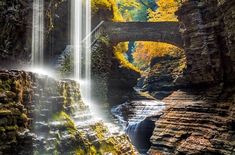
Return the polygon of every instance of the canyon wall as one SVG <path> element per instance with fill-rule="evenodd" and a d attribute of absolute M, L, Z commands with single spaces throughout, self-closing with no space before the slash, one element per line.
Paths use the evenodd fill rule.
<path fill-rule="evenodd" d="M 235 1 L 227 0 L 188 0 L 183 2 L 177 13 L 181 26 L 181 30 L 184 42 L 184 46 L 187 62 L 187 67 L 183 76 L 184 81 L 177 81 L 192 86 L 197 86 L 176 91 L 163 100 L 168 108 L 161 113 L 159 119 L 153 119 L 155 122 L 155 128 L 151 139 L 152 145 L 149 151 L 150 155 L 161 154 L 208 154 L 229 155 L 234 154 L 235 150 L 234 139 L 235 132 L 234 127 L 234 102 L 235 104 L 234 96 L 235 92 L 234 87 L 234 77 L 235 31 Z"/>
<path fill-rule="evenodd" d="M 25 155 L 40 154 L 76 154 L 80 155 L 95 154 L 100 154 L 111 153 L 116 155 L 121 154 L 126 154 L 131 155 L 136 153 L 136 152 L 128 137 L 122 133 L 114 133 L 102 122 L 94 119 L 89 107 L 81 99 L 79 84 L 71 80 L 56 80 L 47 76 L 23 71 L 14 71 L 2 70 L 0 73 L 0 154 L 21 154 Z M 110 127 L 114 129 L 114 126 Z"/>
<path fill-rule="evenodd" d="M 92 47 L 92 62 L 91 66 L 92 74 L 92 89 L 93 97 L 98 101 L 106 102 L 110 103 L 111 106 L 114 105 L 120 104 L 126 101 L 131 93 L 133 92 L 133 87 L 137 85 L 137 80 L 140 76 L 140 74 L 133 70 L 127 67 L 121 65 L 120 61 L 115 57 L 114 52 L 114 46 L 105 34 L 100 37 Z"/>
<path fill-rule="evenodd" d="M 4 0 L 0 0 L 0 57 L 1 62 L 0 67 L 3 68 L 19 68 L 24 65 L 29 63 L 31 61 L 32 31 L 33 0 L 10 0 L 12 1 Z M 56 0 L 48 1 L 50 0 L 45 0 L 44 5 L 44 23 L 45 21 L 44 31 L 45 45 L 44 52 L 47 62 L 51 62 L 51 59 L 60 54 L 65 48 L 69 41 L 69 21 L 70 17 L 69 10 L 69 4 L 67 0 Z"/>
<path fill-rule="evenodd" d="M 186 83 L 197 84 L 203 83 L 206 84 L 212 84 L 224 82 L 231 82 L 234 80 L 234 76 L 232 76 L 234 73 L 234 37 L 234 23 L 235 25 L 234 16 L 234 8 L 235 6 L 234 1 L 221 1 L 213 0 L 209 1 L 203 0 L 199 0 L 193 1 L 189 0 L 184 2 L 177 12 L 178 18 L 180 22 L 182 35 L 184 42 L 184 48 L 186 56 L 187 62 L 187 68 L 185 73 Z"/>

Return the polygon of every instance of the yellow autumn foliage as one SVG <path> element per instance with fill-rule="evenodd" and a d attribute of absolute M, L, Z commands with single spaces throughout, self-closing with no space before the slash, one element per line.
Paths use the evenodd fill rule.
<path fill-rule="evenodd" d="M 123 19 L 118 9 L 117 5 L 116 0 L 91 0 L 91 3 L 92 15 L 94 15 L 101 10 L 101 9 L 110 11 L 113 15 L 113 21 L 123 21 Z"/>
<path fill-rule="evenodd" d="M 151 60 L 152 58 L 167 55 L 176 55 L 183 51 L 179 48 L 173 45 L 167 44 L 168 43 L 152 42 L 137 42 L 137 45 L 135 51 L 133 55 L 135 61 L 134 63 L 139 66 L 138 67 L 142 68 L 146 67 Z M 148 10 L 149 14 L 149 22 L 154 22 L 173 21 L 177 21 L 177 17 L 175 13 L 178 9 L 179 4 L 177 0 L 157 0 L 158 9 L 156 11 Z"/>
<path fill-rule="evenodd" d="M 128 49 L 128 43 L 126 42 L 122 42 L 120 43 L 116 46 L 114 48 L 114 53 L 115 57 L 119 60 L 121 66 L 124 67 L 128 68 L 140 73 L 141 72 L 137 67 L 132 64 L 126 59 L 124 54 Z"/>
<path fill-rule="evenodd" d="M 149 15 L 148 16 L 149 20 L 147 21 L 151 22 L 155 22 L 168 21 L 178 21 L 176 16 L 175 13 L 178 9 L 179 3 L 178 4 L 177 0 L 157 0 L 158 9 L 155 11 L 153 11 L 149 9 L 148 11 Z"/>
<path fill-rule="evenodd" d="M 147 66 L 151 60 L 152 58 L 156 57 L 160 57 L 166 55 L 179 55 L 183 52 L 182 49 L 179 48 L 173 45 L 165 43 L 155 42 L 138 42 L 136 43 L 137 45 L 135 51 L 133 54 L 134 59 L 134 63 L 140 68 L 143 68 Z"/>

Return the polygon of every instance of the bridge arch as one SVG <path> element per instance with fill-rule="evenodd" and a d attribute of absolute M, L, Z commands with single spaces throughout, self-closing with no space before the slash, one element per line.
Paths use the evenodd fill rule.
<path fill-rule="evenodd" d="M 103 26 L 104 30 L 108 36 L 110 41 L 114 44 L 118 44 L 119 42 L 134 41 L 147 41 L 162 42 L 174 45 L 180 48 L 183 48 L 183 43 L 180 31 L 179 30 L 179 23 L 177 22 L 104 22 Z"/>

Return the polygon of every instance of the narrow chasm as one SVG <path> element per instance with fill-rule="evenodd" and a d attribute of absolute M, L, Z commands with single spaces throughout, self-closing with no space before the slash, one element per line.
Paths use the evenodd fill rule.
<path fill-rule="evenodd" d="M 194 154 L 221 155 L 235 155 L 235 149 L 235 34 L 235 0 L 229 0 L 62 0 L 0 0 L 0 155 L 149 155 L 168 155 L 179 154 L 190 155 Z"/>
<path fill-rule="evenodd" d="M 175 81 L 182 76 L 186 61 L 184 51 L 181 49 L 169 44 L 156 42 L 149 42 L 138 41 L 126 43 L 128 42 L 119 43 L 114 49 L 114 54 L 120 65 L 124 68 L 128 68 L 141 75 L 139 76 L 141 77 L 133 79 L 136 82 L 130 94 L 125 94 L 125 99 L 122 104 L 115 105 L 112 109 L 112 113 L 129 137 L 140 153 L 146 154 L 151 146 L 151 138 L 153 134 L 155 127 L 155 122 L 163 113 L 167 106 L 162 99 L 172 94 L 176 90 L 178 89 L 179 85 L 177 85 Z M 129 74 L 130 77 L 133 74 Z M 119 91 L 123 91 L 120 88 Z"/>

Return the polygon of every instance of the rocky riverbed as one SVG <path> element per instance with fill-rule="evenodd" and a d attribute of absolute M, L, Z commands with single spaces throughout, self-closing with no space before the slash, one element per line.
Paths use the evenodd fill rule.
<path fill-rule="evenodd" d="M 235 133 L 234 128 L 234 119 L 235 121 L 234 112 L 234 100 L 222 100 L 214 99 L 217 93 L 216 88 L 211 89 L 194 91 L 190 90 L 181 90 L 175 91 L 166 98 L 161 101 L 152 99 L 142 95 L 142 99 L 140 96 L 135 100 L 130 101 L 113 108 L 112 111 L 122 125 L 132 142 L 141 153 L 153 155 L 160 154 L 168 155 L 177 154 L 189 154 L 230 155 L 235 153 L 235 141 L 234 137 Z"/>
<path fill-rule="evenodd" d="M 153 134 L 151 138 L 152 145 L 148 153 L 152 155 L 159 154 L 164 154 L 168 155 L 173 154 L 208 154 L 213 155 L 218 154 L 229 155 L 234 154 L 235 150 L 235 143 L 234 120 L 235 120 L 234 113 L 234 101 L 216 100 L 209 99 L 204 95 L 207 94 L 203 91 L 199 93 L 199 91 L 195 92 L 183 91 L 176 91 L 168 97 L 164 99 L 164 102 L 167 103 L 168 107 L 163 113 L 161 117 L 155 121 L 155 128 Z"/>

